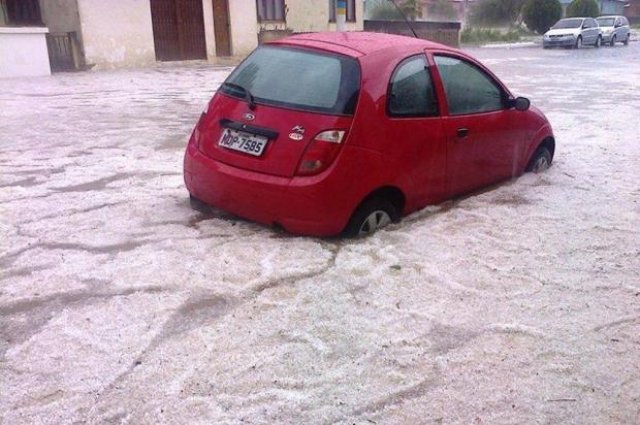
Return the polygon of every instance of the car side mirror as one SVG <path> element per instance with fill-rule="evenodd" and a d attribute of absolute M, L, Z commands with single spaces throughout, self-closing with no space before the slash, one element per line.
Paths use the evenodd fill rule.
<path fill-rule="evenodd" d="M 623 25 L 619 22 L 618 22 L 613 26 L 616 28 L 618 28 L 622 26 Z"/>
<path fill-rule="evenodd" d="M 510 106 L 514 108 L 519 111 L 525 111 L 529 109 L 530 107 L 530 100 L 524 97 L 518 97 L 510 100 Z"/>

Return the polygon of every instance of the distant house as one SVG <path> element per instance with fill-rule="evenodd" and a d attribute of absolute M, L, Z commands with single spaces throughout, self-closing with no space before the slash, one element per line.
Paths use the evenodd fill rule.
<path fill-rule="evenodd" d="M 53 71 L 93 67 L 104 68 L 148 65 L 157 61 L 204 60 L 215 62 L 224 57 L 246 55 L 256 47 L 260 41 L 296 32 L 335 30 L 335 0 L 0 0 L 0 33 L 17 30 L 5 28 L 21 24 L 13 18 L 24 15 L 29 18 L 30 30 L 46 36 Z M 359 30 L 363 28 L 363 0 L 347 0 L 347 30 Z M 0 64 L 9 59 L 0 45 Z"/>
<path fill-rule="evenodd" d="M 627 1 L 625 0 L 597 0 L 599 7 L 601 15 L 623 15 L 624 11 Z"/>
<path fill-rule="evenodd" d="M 628 18 L 631 23 L 640 23 L 640 0 L 629 0 L 627 5 L 624 9 L 624 15 Z"/>
<path fill-rule="evenodd" d="M 628 1 L 624 0 L 596 0 L 601 15 L 622 15 L 626 5 Z M 561 14 L 565 18 L 566 14 L 567 7 L 571 4 L 572 0 L 559 0 L 561 4 L 563 13 Z"/>

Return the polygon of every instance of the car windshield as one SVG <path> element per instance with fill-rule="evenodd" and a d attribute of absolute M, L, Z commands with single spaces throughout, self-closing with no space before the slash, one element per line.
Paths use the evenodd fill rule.
<path fill-rule="evenodd" d="M 559 21 L 551 28 L 554 29 L 560 29 L 579 28 L 581 27 L 583 20 L 581 19 L 563 19 Z"/>
<path fill-rule="evenodd" d="M 224 94 L 245 99 L 247 90 L 258 103 L 324 113 L 343 115 L 352 115 L 355 111 L 360 85 L 360 69 L 357 60 L 345 56 L 317 52 L 305 49 L 271 46 L 262 46 L 255 50 L 227 79 L 220 89 Z"/>
<path fill-rule="evenodd" d="M 601 26 L 613 26 L 614 24 L 615 18 L 598 18 L 597 21 L 600 27 Z"/>

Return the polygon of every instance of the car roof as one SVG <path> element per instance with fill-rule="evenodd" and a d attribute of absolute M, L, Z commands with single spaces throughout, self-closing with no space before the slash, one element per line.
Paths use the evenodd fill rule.
<path fill-rule="evenodd" d="M 423 50 L 428 49 L 457 51 L 457 50 L 441 44 L 426 40 L 393 34 L 364 32 L 319 32 L 298 34 L 282 39 L 267 44 L 282 44 L 316 48 L 339 53 L 355 57 L 387 52 L 391 50 L 400 53 L 412 50 Z"/>

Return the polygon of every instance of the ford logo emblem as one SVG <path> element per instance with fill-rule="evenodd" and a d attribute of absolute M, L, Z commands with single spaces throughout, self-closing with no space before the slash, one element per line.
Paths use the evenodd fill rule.
<path fill-rule="evenodd" d="M 251 113 L 245 113 L 244 115 L 244 119 L 249 121 L 253 121 L 255 119 L 255 115 Z"/>
<path fill-rule="evenodd" d="M 289 134 L 289 138 L 292 140 L 297 141 L 301 141 L 304 137 L 303 135 L 295 132 L 293 132 Z"/>

